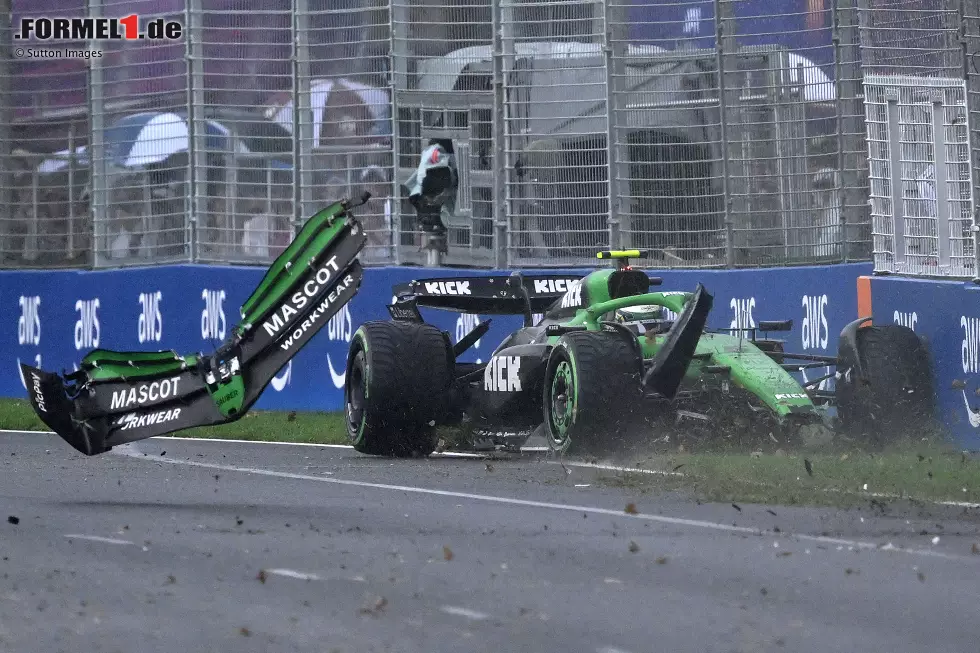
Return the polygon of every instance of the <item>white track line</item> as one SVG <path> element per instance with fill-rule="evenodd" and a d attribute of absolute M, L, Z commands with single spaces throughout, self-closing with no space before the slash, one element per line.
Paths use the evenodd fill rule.
<path fill-rule="evenodd" d="M 447 614 L 463 617 L 474 620 L 482 620 L 487 619 L 490 615 L 462 607 L 445 605 L 440 608 L 441 611 Z"/>
<path fill-rule="evenodd" d="M 319 580 L 319 576 L 312 574 L 279 567 L 278 569 L 265 569 L 264 572 L 268 574 L 301 580 L 313 581 L 314 580 Z"/>
<path fill-rule="evenodd" d="M 276 478 L 291 479 L 425 495 L 465 499 L 505 505 L 537 508 L 612 516 L 724 532 L 759 536 L 777 534 L 758 528 L 742 527 L 708 521 L 648 514 L 631 514 L 624 511 L 588 506 L 547 502 L 420 487 L 388 484 L 326 477 L 264 469 L 202 462 L 171 458 L 148 458 L 129 445 L 123 445 L 113 449 L 111 453 L 140 460 L 250 474 Z M 878 550 L 885 546 L 870 542 L 820 536 L 782 532 L 779 536 L 804 541 L 845 546 L 863 550 Z M 975 562 L 980 562 L 979 557 L 944 553 L 933 550 L 890 547 L 886 550 L 923 556 Z"/>
<path fill-rule="evenodd" d="M 353 450 L 351 445 L 251 440 L 170 436 L 155 436 L 148 440 L 172 440 L 177 441 L 245 444 L 290 446 Z M 658 476 L 685 477 L 686 475 L 680 472 L 658 470 L 581 462 L 549 460 L 546 463 L 568 467 L 584 468 L 625 473 L 639 473 Z M 884 493 L 864 492 L 854 492 L 857 496 L 894 500 L 906 500 L 918 503 L 973 509 L 980 509 L 980 503 L 926 499 Z M 461 452 L 443 452 L 431 454 L 432 457 L 486 459 L 489 454 Z M 58 435 L 50 431 L 31 431 L 0 429 L 0 433 L 28 435 L 37 434 Z M 546 452 L 548 448 L 531 447 L 522 448 L 522 452 Z M 840 494 L 840 490 L 829 488 L 821 488 L 820 491 Z"/>
<path fill-rule="evenodd" d="M 119 545 L 133 545 L 134 543 L 130 541 L 112 538 L 91 535 L 75 534 L 67 534 L 63 536 L 68 539 L 78 539 L 110 544 Z"/>

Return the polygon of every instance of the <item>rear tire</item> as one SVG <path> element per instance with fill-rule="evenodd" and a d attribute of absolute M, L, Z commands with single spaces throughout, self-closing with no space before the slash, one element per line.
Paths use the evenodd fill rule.
<path fill-rule="evenodd" d="M 641 384 L 643 361 L 638 343 L 621 333 L 600 332 L 568 332 L 558 340 L 549 358 L 544 379 L 543 399 L 545 436 L 552 451 L 561 454 L 567 453 L 605 455 L 624 448 L 623 435 L 642 396 Z"/>
<path fill-rule="evenodd" d="M 930 360 L 926 345 L 913 330 L 903 326 L 891 324 L 862 328 L 857 331 L 857 353 L 851 347 L 842 347 L 839 355 L 838 370 L 842 376 L 837 381 L 837 402 L 838 416 L 843 430 L 853 437 L 864 439 L 875 445 L 882 445 L 906 435 L 914 437 L 930 436 L 935 425 L 933 389 Z M 859 360 L 864 374 L 858 379 L 855 370 L 855 355 Z"/>
<path fill-rule="evenodd" d="M 454 376 L 454 362 L 448 337 L 433 325 L 388 321 L 374 321 L 363 324 L 353 335 L 349 351 L 345 388 L 345 418 L 348 440 L 356 451 L 371 455 L 402 457 L 427 456 L 435 450 L 438 441 L 434 426 L 444 421 L 448 410 L 450 389 Z"/>

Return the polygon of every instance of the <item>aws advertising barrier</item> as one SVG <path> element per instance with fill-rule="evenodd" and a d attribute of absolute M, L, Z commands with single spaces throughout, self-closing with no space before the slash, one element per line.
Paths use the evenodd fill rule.
<path fill-rule="evenodd" d="M 0 397 L 27 397 L 25 382 L 20 372 L 21 361 L 52 371 L 73 371 L 84 355 L 94 347 L 121 350 L 175 350 L 180 353 L 211 352 L 240 320 L 239 309 L 264 274 L 265 268 L 182 265 L 105 271 L 0 271 L 0 370 Z M 788 339 L 788 349 L 834 355 L 840 329 L 857 315 L 856 279 L 870 272 L 870 263 L 832 266 L 722 271 L 675 271 L 653 272 L 664 279 L 663 290 L 692 291 L 700 281 L 715 298 L 708 327 L 749 329 L 763 320 L 793 319 L 792 332 L 772 335 Z M 356 328 L 364 321 L 389 318 L 386 305 L 392 302 L 392 286 L 419 278 L 493 274 L 489 271 L 391 267 L 366 269 L 359 294 L 289 363 L 279 371 L 255 407 L 259 409 L 341 410 L 347 347 Z M 464 360 L 484 362 L 507 333 L 520 326 L 520 317 L 495 316 L 490 331 L 464 356 Z M 459 314 L 424 308 L 423 315 L 458 341 L 488 316 Z M 569 276 L 569 282 L 584 275 L 588 270 L 548 271 Z M 466 293 L 465 284 L 443 284 L 446 293 Z M 163 385 L 147 392 L 167 393 L 171 390 Z M 816 368 L 809 374 L 821 376 L 827 371 Z"/>
<path fill-rule="evenodd" d="M 858 281 L 862 316 L 872 316 L 875 324 L 898 323 L 911 328 L 926 341 L 932 360 L 935 399 L 938 413 L 953 440 L 962 448 L 974 450 L 980 449 L 980 287 L 971 282 L 925 280 L 896 277 L 870 277 Z"/>

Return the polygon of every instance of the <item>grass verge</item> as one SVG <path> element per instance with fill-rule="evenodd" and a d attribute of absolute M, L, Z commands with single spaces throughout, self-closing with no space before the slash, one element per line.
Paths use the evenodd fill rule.
<path fill-rule="evenodd" d="M 900 442 L 883 451 L 869 452 L 856 447 L 825 452 L 778 451 L 771 453 L 728 451 L 711 451 L 676 453 L 659 452 L 632 466 L 666 473 L 661 475 L 636 472 L 600 472 L 602 483 L 638 491 L 685 490 L 706 501 L 839 506 L 866 504 L 877 496 L 883 502 L 902 497 L 924 500 L 980 503 L 980 460 L 935 439 Z M 334 444 L 346 444 L 342 413 L 288 413 L 273 411 L 251 411 L 238 421 L 227 425 L 190 429 L 175 434 L 186 437 Z M 0 429 L 47 431 L 26 400 L 0 399 Z"/>
<path fill-rule="evenodd" d="M 236 422 L 222 425 L 189 429 L 173 434 L 177 436 L 187 437 L 329 444 L 347 444 L 342 413 L 308 412 L 287 413 L 283 412 L 252 410 Z M 29 431 L 49 431 L 48 427 L 38 419 L 28 401 L 15 399 L 0 399 L 0 428 Z"/>
<path fill-rule="evenodd" d="M 657 454 L 638 466 L 666 473 L 661 475 L 638 472 L 619 472 L 602 476 L 606 483 L 639 490 L 691 490 L 701 499 L 708 501 L 806 505 L 845 506 L 864 504 L 874 500 L 884 503 L 900 498 L 918 500 L 980 503 L 980 460 L 938 441 L 899 442 L 884 450 L 871 452 L 855 448 L 848 451 L 757 453 L 717 452 Z"/>

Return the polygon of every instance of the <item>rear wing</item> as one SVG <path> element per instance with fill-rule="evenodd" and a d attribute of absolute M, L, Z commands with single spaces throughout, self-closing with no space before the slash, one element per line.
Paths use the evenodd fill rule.
<path fill-rule="evenodd" d="M 419 319 L 417 307 L 428 307 L 464 313 L 495 315 L 523 315 L 530 304 L 531 313 L 542 313 L 571 288 L 573 283 L 582 280 L 586 275 L 533 275 L 523 276 L 501 275 L 420 279 L 393 286 L 396 302 L 388 307 L 394 319 Z M 516 283 L 517 278 L 523 282 L 523 292 L 520 284 Z"/>

